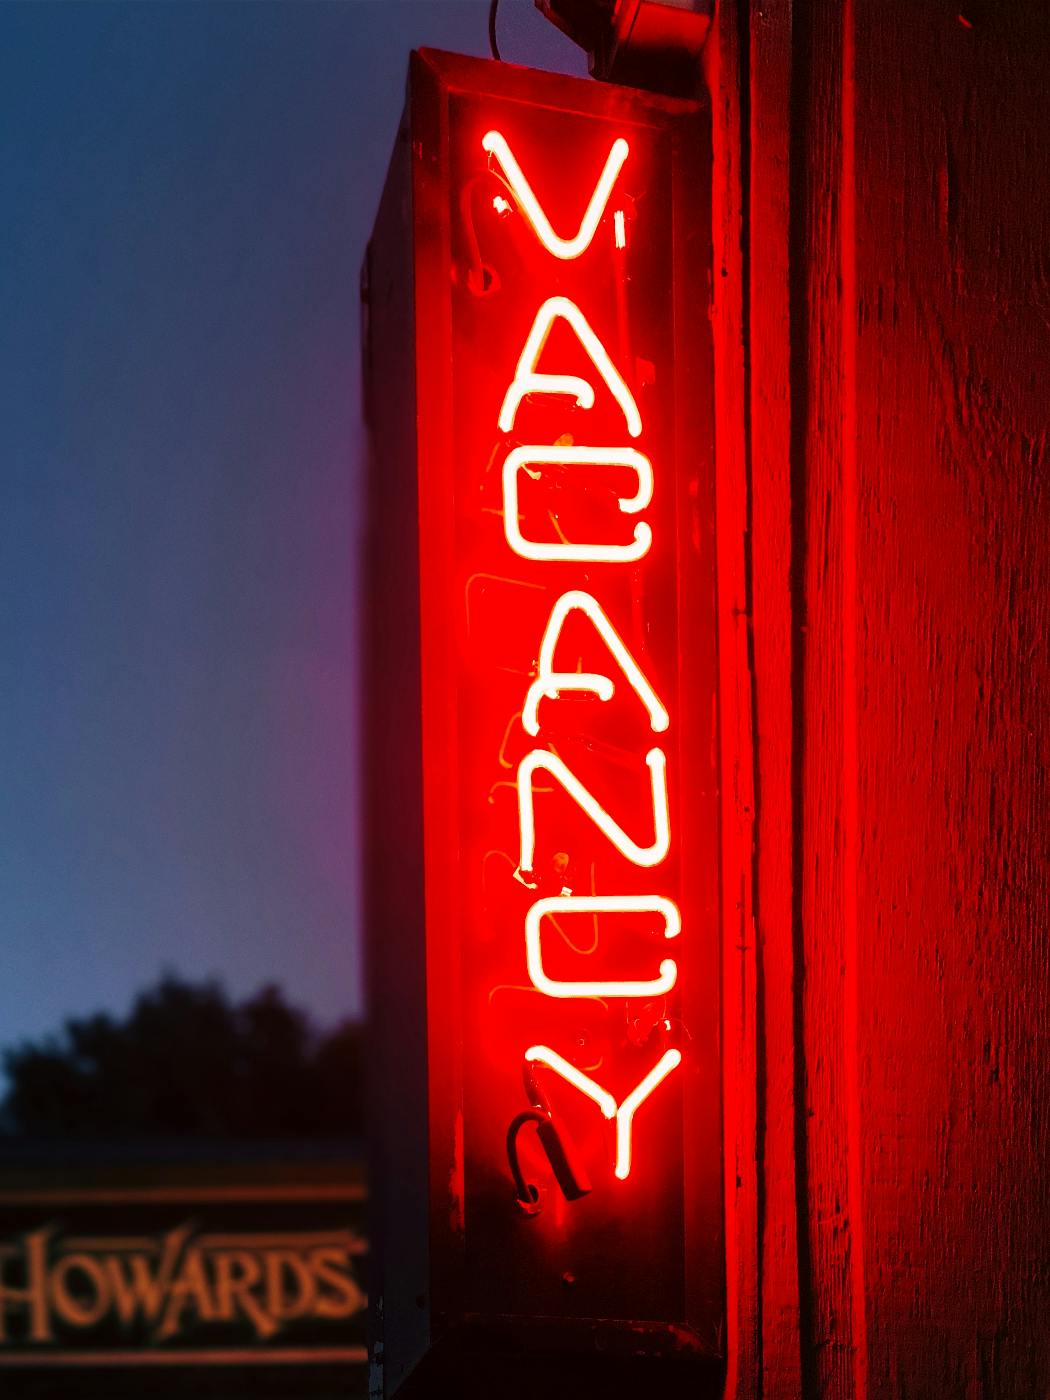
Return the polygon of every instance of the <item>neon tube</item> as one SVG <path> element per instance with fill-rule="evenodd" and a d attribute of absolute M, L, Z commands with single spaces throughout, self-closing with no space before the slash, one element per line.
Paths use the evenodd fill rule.
<path fill-rule="evenodd" d="M 632 1164 L 632 1134 L 634 1114 L 653 1091 L 682 1062 L 681 1052 L 676 1049 L 667 1050 L 654 1067 L 618 1107 L 611 1094 L 550 1048 L 542 1045 L 534 1045 L 525 1051 L 525 1059 L 530 1062 L 546 1065 L 598 1105 L 604 1117 L 616 1121 L 616 1156 L 614 1173 L 618 1180 L 627 1180 Z"/>
<path fill-rule="evenodd" d="M 513 427 L 521 400 L 528 394 L 556 394 L 573 396 L 580 408 L 591 409 L 595 400 L 594 388 L 589 381 L 574 375 L 557 375 L 537 372 L 536 367 L 556 319 L 563 319 L 569 324 L 624 414 L 630 437 L 638 438 L 642 430 L 641 416 L 633 396 L 602 343 L 577 305 L 568 297 L 554 296 L 544 302 L 538 312 L 527 338 L 499 414 L 498 422 L 501 432 L 509 433 Z"/>
<path fill-rule="evenodd" d="M 603 702 L 612 698 L 616 687 L 609 677 L 596 673 L 559 672 L 554 669 L 554 654 L 565 620 L 570 612 L 578 610 L 586 615 L 613 656 L 627 680 L 647 711 L 653 732 L 665 732 L 669 723 L 668 712 L 593 595 L 580 590 L 569 590 L 556 601 L 542 639 L 538 662 L 538 675 L 529 688 L 522 713 L 522 725 L 533 738 L 539 733 L 538 709 L 541 698 L 557 699 L 563 691 L 596 693 Z"/>
<path fill-rule="evenodd" d="M 483 149 L 497 160 L 526 217 L 543 246 L 555 257 L 562 260 L 575 260 L 589 247 L 606 206 L 610 193 L 629 152 L 628 142 L 621 137 L 614 141 L 597 184 L 593 190 L 577 234 L 572 239 L 563 239 L 556 234 L 503 135 L 493 129 L 482 138 Z"/>
<path fill-rule="evenodd" d="M 592 1099 L 599 1107 L 604 1117 L 611 1120 L 615 1118 L 617 1107 L 614 1097 L 549 1047 L 537 1045 L 525 1050 L 525 1061 L 543 1064 L 552 1069 L 586 1096 Z"/>
<path fill-rule="evenodd" d="M 677 982 L 677 964 L 671 959 L 663 959 L 659 966 L 660 975 L 656 979 L 627 981 L 608 980 L 570 981 L 555 980 L 547 976 L 543 968 L 541 945 L 541 924 L 544 917 L 560 913 L 659 913 L 665 922 L 665 938 L 677 937 L 681 930 L 681 918 L 677 906 L 661 896 L 623 896 L 560 896 L 541 899 L 529 909 L 525 923 L 527 963 L 530 979 L 537 989 L 554 998 L 590 997 L 656 997 L 668 994 Z"/>
<path fill-rule="evenodd" d="M 518 472 L 532 465 L 595 466 L 627 466 L 637 473 L 639 486 L 635 496 L 618 498 L 619 510 L 626 514 L 636 514 L 650 503 L 653 491 L 653 470 L 648 458 L 631 448 L 613 448 L 578 446 L 537 446 L 516 447 L 508 454 L 503 467 L 503 505 L 505 538 L 510 547 L 519 557 L 541 561 L 570 560 L 593 562 L 633 562 L 645 556 L 652 544 L 652 529 L 646 522 L 638 522 L 634 529 L 633 543 L 620 545 L 549 542 L 545 543 L 529 540 L 522 535 L 519 522 Z"/>
<path fill-rule="evenodd" d="M 653 1069 L 627 1097 L 619 1107 L 616 1114 L 616 1137 L 617 1141 L 615 1175 L 619 1180 L 625 1180 L 630 1173 L 632 1158 L 632 1127 L 635 1112 L 654 1090 L 681 1062 L 681 1052 L 672 1048 L 664 1054 Z"/>
<path fill-rule="evenodd" d="M 535 853 L 535 824 L 532 776 L 538 770 L 549 772 L 565 789 L 622 855 L 633 864 L 647 869 L 660 864 L 669 852 L 670 838 L 666 777 L 666 758 L 662 750 L 653 747 L 646 755 L 645 762 L 650 771 L 654 816 L 654 842 L 648 846 L 640 846 L 629 837 L 557 755 L 539 749 L 531 751 L 519 764 L 517 778 L 520 836 L 520 872 L 532 872 Z"/>

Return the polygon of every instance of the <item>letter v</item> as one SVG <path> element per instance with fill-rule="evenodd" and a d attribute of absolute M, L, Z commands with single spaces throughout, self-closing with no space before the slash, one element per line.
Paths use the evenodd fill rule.
<path fill-rule="evenodd" d="M 576 236 L 570 239 L 563 239 L 556 234 L 504 137 L 499 132 L 489 131 L 482 139 L 483 149 L 498 161 L 517 200 L 540 241 L 547 251 L 560 260 L 572 260 L 579 257 L 590 245 L 614 184 L 629 152 L 628 142 L 621 137 L 614 141 L 597 184 L 594 189 Z"/>

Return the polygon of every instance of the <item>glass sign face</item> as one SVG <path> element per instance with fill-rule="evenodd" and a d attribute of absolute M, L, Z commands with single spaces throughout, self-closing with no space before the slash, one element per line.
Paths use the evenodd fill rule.
<path fill-rule="evenodd" d="M 706 124 L 694 108 L 642 94 L 435 55 L 438 98 L 414 132 L 415 333 L 429 1037 L 431 1138 L 433 1199 L 451 1202 L 435 1229 L 453 1237 L 463 1320 L 543 1321 L 549 1332 L 631 1333 L 636 1349 L 719 1351 L 722 1308 L 722 1244 L 715 590 Z"/>

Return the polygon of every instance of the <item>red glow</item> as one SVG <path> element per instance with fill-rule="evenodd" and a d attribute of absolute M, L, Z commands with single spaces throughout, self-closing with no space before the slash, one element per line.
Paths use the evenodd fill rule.
<path fill-rule="evenodd" d="M 489 463 L 480 489 L 461 491 L 470 606 L 468 728 L 478 759 L 463 769 L 468 827 L 483 848 L 478 960 L 469 962 L 469 983 L 495 1007 L 515 983 L 532 996 L 519 1021 L 490 1022 L 477 1050 L 496 1076 L 538 1063 L 575 1093 L 553 1109 L 587 1137 L 586 1120 L 577 1121 L 580 1093 L 617 1125 L 612 1139 L 592 1145 L 587 1167 L 595 1195 L 603 1190 L 624 1190 L 637 1157 L 657 1179 L 672 1148 L 666 1109 L 647 1114 L 641 1142 L 634 1124 L 636 1111 L 683 1061 L 682 1049 L 668 1043 L 695 929 L 681 900 L 682 877 L 673 809 L 686 794 L 676 716 L 666 702 L 679 692 L 672 642 L 677 605 L 669 566 L 676 540 L 668 389 L 653 392 L 638 366 L 652 365 L 664 386 L 670 364 L 647 305 L 627 302 L 628 281 L 646 258 L 659 278 L 656 250 L 639 235 L 628 255 L 624 209 L 613 210 L 611 238 L 594 238 L 614 184 L 648 176 L 641 157 L 625 167 L 629 145 L 617 132 L 604 139 L 604 165 L 574 239 L 555 235 L 551 218 L 568 224 L 578 182 L 557 178 L 530 154 L 529 167 L 544 184 L 543 207 L 504 136 L 491 128 L 480 137 L 478 154 L 495 160 L 538 242 L 524 245 L 506 220 L 490 226 L 478 254 L 494 274 L 498 295 L 464 300 L 461 313 L 472 347 L 459 366 L 463 462 Z M 597 1059 L 581 1053 L 570 1032 L 588 1002 L 599 1017 L 652 1015 L 627 1052 L 613 1032 Z M 466 1122 L 467 1143 L 504 1124 L 520 1103 L 483 1099 Z M 501 601 L 483 627 L 481 597 L 498 591 Z M 488 770 L 496 741 L 500 775 Z"/>
<path fill-rule="evenodd" d="M 539 771 L 546 771 L 559 783 L 625 859 L 637 866 L 648 868 L 661 864 L 668 854 L 670 843 L 665 754 L 658 748 L 653 748 L 644 757 L 651 778 L 654 838 L 648 846 L 635 842 L 557 755 L 541 750 L 533 750 L 519 763 L 517 779 L 520 839 L 519 869 L 524 875 L 533 873 L 536 841 L 533 775 Z"/>
<path fill-rule="evenodd" d="M 539 733 L 538 705 L 543 698 L 556 699 L 565 691 L 592 692 L 604 701 L 610 700 L 616 691 L 613 681 L 603 674 L 556 671 L 554 663 L 554 655 L 565 621 L 571 612 L 578 611 L 587 616 L 648 713 L 651 730 L 662 733 L 669 726 L 668 714 L 643 672 L 629 652 L 598 602 L 590 593 L 572 589 L 561 596 L 554 606 L 540 645 L 536 679 L 529 688 L 522 715 L 522 724 L 527 733 L 534 737 Z"/>
<path fill-rule="evenodd" d="M 591 526 L 582 534 L 591 497 L 613 498 L 620 514 L 635 515 L 652 505 L 657 477 L 651 457 L 615 438 L 642 436 L 643 422 L 635 394 L 576 300 L 563 294 L 547 295 L 558 284 L 552 267 L 540 264 L 520 292 L 544 297 L 528 331 L 498 416 L 499 431 L 511 434 L 524 400 L 530 400 L 529 435 L 536 433 L 542 398 L 548 442 L 506 447 L 501 473 L 504 541 L 515 557 L 559 572 L 561 581 L 572 564 L 580 587 L 565 589 L 554 605 L 538 647 L 535 675 L 521 703 L 521 727 L 532 738 L 540 737 L 539 704 L 592 696 L 607 706 L 617 692 L 610 676 L 590 669 L 555 670 L 554 654 L 571 613 L 586 619 L 643 705 L 650 732 L 668 732 L 672 721 L 655 688 L 611 624 L 597 594 L 604 590 L 604 574 L 587 575 L 582 567 L 638 566 L 652 550 L 655 532 L 649 519 L 635 523 L 631 542 L 604 537 L 608 531 Z M 513 873 L 526 888 L 539 889 L 552 856 L 546 840 L 537 870 L 537 792 L 568 797 L 626 865 L 658 874 L 668 861 L 672 841 L 666 751 L 652 747 L 639 756 L 649 776 L 652 840 L 632 834 L 557 751 L 547 747 L 530 749 L 517 763 L 518 864 Z M 676 987 L 679 966 L 670 958 L 660 960 L 656 975 L 551 976 L 544 965 L 541 925 L 556 915 L 661 915 L 665 937 L 677 938 L 683 929 L 679 908 L 666 894 L 615 888 L 627 876 L 609 871 L 613 889 L 577 896 L 564 884 L 560 894 L 537 899 L 524 917 L 525 959 L 531 986 L 552 1000 L 666 998 Z M 629 150 L 626 139 L 615 137 L 575 239 L 558 238 L 503 135 L 490 129 L 482 139 L 482 149 L 496 159 L 543 248 L 556 259 L 569 262 L 588 249 Z M 525 1060 L 541 1062 L 598 1104 L 605 1116 L 617 1120 L 614 1178 L 625 1182 L 631 1171 L 632 1124 L 635 1110 L 682 1059 L 678 1049 L 666 1050 L 617 1107 L 615 1098 L 563 1055 L 546 1045 L 533 1045 Z M 573 522 L 548 513 L 556 539 L 536 539 L 524 530 L 518 477 L 524 472 L 535 484 L 532 511 L 574 473 L 580 502 Z M 598 409 L 595 384 L 575 370 L 571 357 L 556 374 L 539 363 L 573 354 L 564 340 L 556 357 L 547 351 L 551 333 L 560 321 L 576 340 L 575 359 L 581 350 L 623 418 L 618 430 L 605 405 Z M 598 413 L 595 429 L 613 439 L 599 446 L 574 442 L 574 409 Z M 580 728 L 580 739 L 589 740 L 588 710 L 576 706 L 565 733 Z M 614 249 L 624 253 L 627 239 L 623 209 L 614 211 Z M 622 471 L 633 473 L 635 490 L 623 495 Z M 620 353 L 631 348 L 620 335 Z"/>
<path fill-rule="evenodd" d="M 599 562 L 635 561 L 645 556 L 652 542 L 652 530 L 646 522 L 635 524 L 632 544 L 619 544 L 567 541 L 544 543 L 526 539 L 521 531 L 519 520 L 518 473 L 533 467 L 556 465 L 566 467 L 629 467 L 636 475 L 639 487 L 633 496 L 617 498 L 619 510 L 628 514 L 637 513 L 648 505 L 652 497 L 653 477 L 649 459 L 630 448 L 601 448 L 570 446 L 530 446 L 517 448 L 508 453 L 503 469 L 503 510 L 506 539 L 512 550 L 523 558 L 544 561 L 565 560 Z M 529 472 L 537 478 L 539 472 Z"/>
<path fill-rule="evenodd" d="M 626 249 L 626 228 L 624 211 L 619 209 L 614 212 L 614 240 L 616 248 L 621 251 Z"/>
<path fill-rule="evenodd" d="M 678 1050 L 668 1050 L 619 1105 L 611 1094 L 549 1047 L 537 1045 L 526 1051 L 526 1060 L 546 1065 L 598 1105 L 605 1119 L 616 1119 L 616 1154 L 614 1172 L 617 1179 L 624 1181 L 630 1175 L 632 1160 L 632 1130 L 634 1116 L 637 1110 L 659 1084 L 681 1063 L 682 1057 Z"/>
<path fill-rule="evenodd" d="M 504 137 L 499 132 L 490 131 L 482 138 L 483 149 L 493 155 L 502 167 L 507 179 L 538 238 L 548 252 L 558 259 L 574 260 L 589 248 L 613 187 L 629 152 L 628 142 L 620 137 L 614 140 L 597 184 L 593 190 L 578 232 L 573 238 L 566 240 L 557 236 Z"/>
<path fill-rule="evenodd" d="M 642 422 L 635 400 L 600 339 L 594 332 L 580 308 L 569 297 L 551 296 L 540 307 L 519 358 L 514 378 L 507 390 L 499 416 L 499 428 L 508 434 L 514 426 L 518 408 L 523 398 L 532 395 L 562 395 L 574 397 L 579 407 L 591 409 L 595 402 L 595 391 L 590 382 L 577 375 L 537 372 L 536 367 L 555 322 L 561 318 L 570 326 L 624 414 L 630 436 L 636 438 L 642 433 Z"/>
<path fill-rule="evenodd" d="M 436 1194 L 452 1189 L 466 1312 L 479 1316 L 668 1320 L 677 1345 L 693 1328 L 685 1235 L 718 1241 L 718 1221 L 696 1203 L 718 1201 L 719 1141 L 714 616 L 710 434 L 703 415 L 709 366 L 688 338 L 708 328 L 675 302 L 678 277 L 697 275 L 688 306 L 705 294 L 704 244 L 677 221 L 676 203 L 693 189 L 665 103 L 582 85 L 578 101 L 611 104 L 601 116 L 492 93 L 453 92 L 438 126 L 443 153 L 414 167 L 423 254 L 416 264 L 419 517 L 423 676 L 428 1008 L 442 1029 L 429 1042 L 428 1073 L 445 1095 L 437 1131 L 450 1152 L 433 1168 Z M 522 1113 L 545 1126 L 508 1139 Z M 590 1189 L 575 1192 L 566 1159 L 577 1163 Z"/>
<path fill-rule="evenodd" d="M 531 982 L 546 995 L 554 997 L 662 997 L 672 990 L 677 979 L 677 966 L 673 960 L 665 959 L 659 963 L 659 977 L 647 980 L 618 980 L 614 979 L 571 981 L 550 979 L 543 970 L 541 946 L 541 922 L 545 916 L 557 914 L 610 913 L 659 913 L 663 919 L 665 938 L 677 937 L 681 930 L 681 919 L 678 909 L 670 900 L 657 896 L 578 896 L 567 895 L 538 900 L 529 911 L 525 923 L 527 961 Z"/>
<path fill-rule="evenodd" d="M 634 1114 L 655 1089 L 682 1061 L 682 1053 L 675 1048 L 665 1052 L 654 1067 L 623 1101 L 616 1112 L 616 1126 L 617 1134 L 615 1176 L 624 1181 L 630 1173 L 632 1156 L 632 1131 Z"/>

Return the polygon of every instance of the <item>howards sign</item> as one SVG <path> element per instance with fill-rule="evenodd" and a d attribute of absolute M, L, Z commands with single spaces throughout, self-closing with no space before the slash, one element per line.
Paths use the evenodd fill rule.
<path fill-rule="evenodd" d="M 112 1395 L 122 1386 L 141 1387 L 142 1367 L 157 1373 L 150 1383 L 156 1395 L 164 1394 L 164 1372 L 183 1376 L 174 1386 L 186 1386 L 186 1368 L 252 1373 L 275 1368 L 297 1371 L 297 1395 L 324 1394 L 335 1377 L 341 1394 L 365 1393 L 366 1245 L 363 1183 L 357 1163 L 332 1163 L 325 1172 L 289 1167 L 269 1181 L 244 1180 L 245 1173 L 215 1172 L 206 1180 L 155 1167 L 148 1174 L 109 1173 L 107 1184 L 84 1185 L 92 1171 L 66 1172 L 64 1185 L 44 1180 L 0 1185 L 0 1372 L 44 1374 L 65 1375 L 79 1370 Z M 93 1393 L 83 1377 L 77 1393 Z"/>

